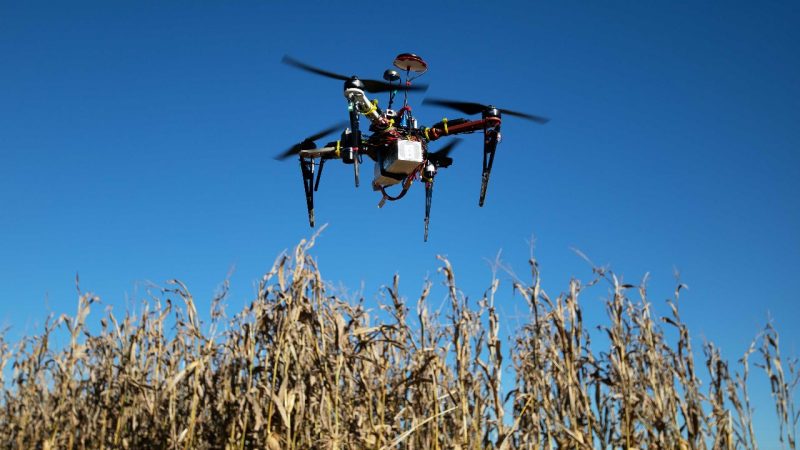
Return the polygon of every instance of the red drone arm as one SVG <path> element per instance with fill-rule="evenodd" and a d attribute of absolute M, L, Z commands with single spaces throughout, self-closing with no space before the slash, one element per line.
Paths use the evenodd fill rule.
<path fill-rule="evenodd" d="M 426 138 L 430 141 L 436 140 L 443 136 L 468 133 L 480 131 L 484 133 L 483 165 L 481 187 L 479 201 L 479 206 L 483 206 L 493 163 L 496 147 L 500 139 L 500 127 L 501 121 L 500 117 L 490 116 L 479 120 L 469 121 L 462 119 L 457 119 L 452 121 L 452 126 L 448 126 L 448 122 L 446 119 L 430 128 L 425 130 Z"/>
<path fill-rule="evenodd" d="M 448 126 L 446 121 L 433 127 L 426 129 L 426 136 L 431 142 L 447 135 L 452 135 L 470 133 L 484 130 L 488 128 L 493 128 L 498 127 L 501 123 L 501 119 L 497 117 L 488 117 L 483 119 L 463 122 L 454 120 L 457 124 Z"/>

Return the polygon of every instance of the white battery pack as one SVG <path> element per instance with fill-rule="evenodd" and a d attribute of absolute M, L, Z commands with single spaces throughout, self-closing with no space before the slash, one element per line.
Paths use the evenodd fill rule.
<path fill-rule="evenodd" d="M 382 174 L 379 163 L 375 162 L 373 185 L 374 190 L 378 190 L 380 186 L 385 187 L 400 183 L 401 180 L 396 179 Z"/>
<path fill-rule="evenodd" d="M 398 140 L 395 144 L 388 148 L 386 152 L 375 165 L 373 186 L 388 186 L 400 183 L 400 180 L 384 175 L 383 172 L 387 172 L 395 175 L 403 176 L 408 175 L 414 171 L 423 161 L 423 152 L 422 143 L 418 141 L 402 140 Z"/>
<path fill-rule="evenodd" d="M 420 141 L 398 140 L 395 145 L 391 146 L 383 159 L 383 170 L 395 174 L 410 174 L 423 160 L 423 154 L 422 145 Z"/>

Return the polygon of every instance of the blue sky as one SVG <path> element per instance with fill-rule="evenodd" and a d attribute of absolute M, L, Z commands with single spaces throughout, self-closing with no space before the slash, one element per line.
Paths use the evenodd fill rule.
<path fill-rule="evenodd" d="M 590 279 L 590 268 L 569 249 L 576 248 L 635 283 L 650 271 L 652 300 L 659 305 L 672 293 L 676 268 L 689 288 L 682 310 L 697 339 L 713 340 L 735 361 L 771 314 L 789 355 L 798 353 L 796 274 L 800 271 L 800 139 L 800 82 L 800 6 L 795 2 L 698 2 L 508 3 L 448 2 L 352 5 L 256 2 L 0 2 L 0 324 L 11 327 L 10 336 L 35 333 L 47 312 L 73 312 L 75 304 L 74 277 L 118 309 L 145 297 L 148 284 L 178 278 L 187 283 L 203 306 L 231 270 L 233 310 L 253 297 L 254 285 L 280 252 L 309 235 L 299 168 L 294 161 L 277 162 L 272 157 L 306 135 L 348 117 L 340 83 L 301 72 L 279 62 L 284 53 L 336 72 L 378 79 L 399 52 L 416 52 L 429 63 L 427 96 L 489 103 L 552 118 L 545 127 L 507 117 L 485 206 L 479 209 L 481 137 L 469 135 L 454 152 L 455 164 L 438 175 L 428 244 L 421 241 L 425 190 L 417 183 L 404 200 L 377 209 L 379 198 L 365 183 L 356 191 L 349 166 L 328 164 L 317 197 L 317 223 L 329 223 L 314 251 L 326 279 L 356 291 L 362 287 L 368 300 L 398 272 L 405 295 L 416 297 L 426 276 L 438 282 L 436 254 L 450 257 L 465 293 L 478 298 L 490 283 L 488 263 L 502 248 L 503 259 L 524 275 L 531 237 L 551 295 L 566 289 L 570 277 Z M 499 302 L 510 328 L 525 303 L 504 283 Z M 419 104 L 423 94 L 410 99 L 422 125 L 459 114 Z M 603 286 L 586 293 L 587 317 L 602 320 Z M 765 402 L 759 413 L 773 417 Z"/>

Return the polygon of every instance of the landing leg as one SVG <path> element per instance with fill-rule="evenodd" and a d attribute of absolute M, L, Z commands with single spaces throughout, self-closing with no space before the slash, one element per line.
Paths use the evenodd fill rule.
<path fill-rule="evenodd" d="M 430 216 L 430 211 L 432 198 L 433 186 L 433 179 L 429 179 L 431 180 L 426 181 L 425 188 L 425 197 L 426 195 L 425 204 L 425 210 L 424 233 L 424 241 L 427 242 L 428 236 Z"/>
<path fill-rule="evenodd" d="M 316 181 L 314 185 L 314 191 L 318 191 L 318 189 L 322 173 L 324 167 L 325 159 L 320 159 L 319 168 L 318 173 L 317 171 Z"/>
<path fill-rule="evenodd" d="M 485 130 L 484 150 L 483 161 L 482 181 L 481 186 L 479 202 L 479 206 L 482 207 L 484 203 L 489 180 L 494 158 L 496 147 L 498 142 L 499 130 L 495 128 Z"/>
<path fill-rule="evenodd" d="M 354 155 L 353 166 L 354 164 L 354 169 L 355 187 L 358 188 L 360 183 L 359 180 L 359 170 L 360 160 L 361 156 L 359 152 Z"/>
<path fill-rule="evenodd" d="M 300 161 L 307 206 L 309 222 L 311 227 L 315 226 L 314 213 L 313 195 L 314 189 L 314 165 L 313 158 L 305 158 L 301 156 Z"/>

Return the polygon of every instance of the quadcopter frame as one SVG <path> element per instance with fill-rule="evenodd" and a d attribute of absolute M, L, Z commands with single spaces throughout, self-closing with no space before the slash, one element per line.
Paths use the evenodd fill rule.
<path fill-rule="evenodd" d="M 449 120 L 445 118 L 430 127 L 418 127 L 408 102 L 408 92 L 427 89 L 424 85 L 412 85 L 411 81 L 427 71 L 427 64 L 416 55 L 405 53 L 398 55 L 394 62 L 395 67 L 405 72 L 405 84 L 398 72 L 390 69 L 384 73 L 384 81 L 359 79 L 356 75 L 349 77 L 317 68 L 285 56 L 283 62 L 309 72 L 344 81 L 344 96 L 347 100 L 350 126 L 342 132 L 339 139 L 317 149 L 314 141 L 333 131 L 336 127 L 329 128 L 310 137 L 281 154 L 277 159 L 283 159 L 294 154 L 298 155 L 301 169 L 310 227 L 315 225 L 314 208 L 314 192 L 318 190 L 323 169 L 327 160 L 338 159 L 353 165 L 355 186 L 359 186 L 359 169 L 364 154 L 376 162 L 376 177 L 373 181 L 373 189 L 382 193 L 380 208 L 388 201 L 395 201 L 404 197 L 413 182 L 418 179 L 425 183 L 425 203 L 424 240 L 427 241 L 434 181 L 439 169 L 449 167 L 453 161 L 448 155 L 458 140 L 452 141 L 437 152 L 428 152 L 428 144 L 443 137 L 483 132 L 483 156 L 479 207 L 484 204 L 497 147 L 501 140 L 502 114 L 520 117 L 544 124 L 550 119 L 480 104 L 445 100 L 426 99 L 422 102 L 447 107 L 470 115 L 480 113 L 482 118 L 475 120 L 460 118 Z M 389 92 L 389 103 L 386 110 L 379 109 L 377 99 L 370 101 L 365 92 Z M 403 106 L 396 111 L 392 110 L 395 95 L 403 90 Z M 362 115 L 370 121 L 369 135 L 364 135 L 361 130 L 359 120 Z M 393 196 L 387 193 L 385 188 L 395 184 L 401 184 L 400 194 Z M 391 171 L 384 164 L 391 155 L 395 157 Z M 409 150 L 409 156 L 400 157 L 400 146 Z"/>

